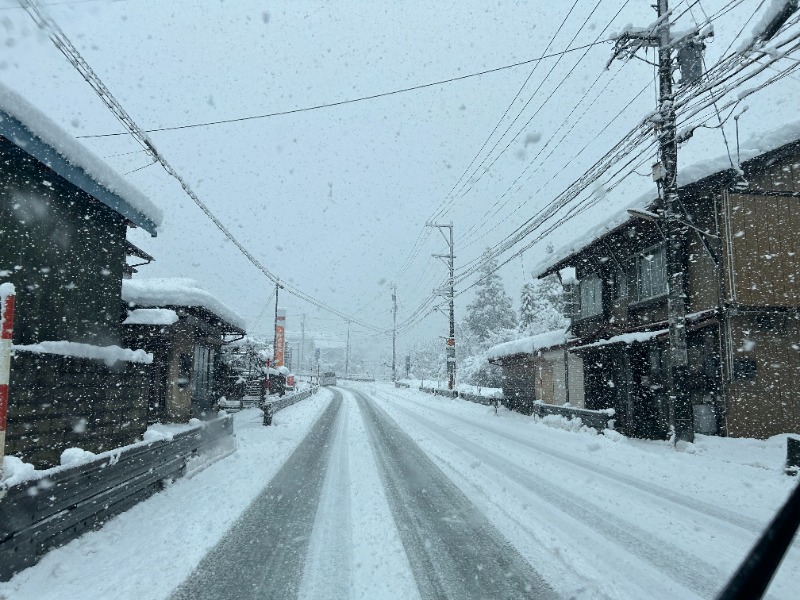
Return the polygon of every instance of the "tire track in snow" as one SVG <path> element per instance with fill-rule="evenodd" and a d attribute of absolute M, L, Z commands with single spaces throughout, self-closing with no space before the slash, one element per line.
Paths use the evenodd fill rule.
<path fill-rule="evenodd" d="M 661 540 L 651 541 L 651 534 L 624 520 L 584 498 L 577 498 L 574 493 L 523 469 L 513 462 L 458 435 L 402 406 L 394 406 L 415 422 L 434 434 L 493 468 L 499 473 L 535 494 L 558 510 L 598 533 L 603 537 L 639 559 L 644 561 L 672 580 L 703 597 L 713 597 L 719 587 L 729 576 L 712 565 L 687 553 L 675 545 Z"/>
<path fill-rule="evenodd" d="M 346 405 L 338 412 L 327 471 L 319 500 L 298 596 L 301 600 L 341 598 L 347 598 L 351 596 L 352 569 L 351 483 L 349 469 L 348 442 L 347 438 L 349 418 L 349 411 Z M 341 401 L 341 391 L 332 390 L 336 399 Z"/>
<path fill-rule="evenodd" d="M 211 549 L 188 578 L 172 595 L 172 600 L 244 600 L 270 598 L 290 599 L 297 596 L 303 572 L 305 559 L 328 463 L 336 418 L 342 403 L 342 396 L 337 394 L 284 465 L 215 547 Z"/>
<path fill-rule="evenodd" d="M 524 437 L 481 423 L 476 422 L 468 418 L 450 413 L 422 403 L 382 390 L 381 393 L 409 402 L 461 422 L 482 431 L 488 432 L 521 445 L 583 469 L 646 493 L 661 501 L 667 500 L 690 510 L 751 532 L 757 534 L 762 532 L 766 524 L 736 512 L 696 499 L 691 498 L 660 485 L 646 482 L 547 446 L 532 441 Z"/>
<path fill-rule="evenodd" d="M 417 445 L 381 408 L 361 392 L 353 391 L 362 414 L 390 505 L 422 598 L 556 598 L 555 592 Z"/>

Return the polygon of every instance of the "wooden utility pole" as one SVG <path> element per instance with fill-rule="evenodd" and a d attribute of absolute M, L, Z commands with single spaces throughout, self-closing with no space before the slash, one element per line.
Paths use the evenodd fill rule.
<path fill-rule="evenodd" d="M 305 338 L 305 323 L 306 315 L 302 313 L 301 326 L 301 343 L 299 351 L 298 363 L 298 367 L 297 372 L 302 374 L 303 370 L 303 357 Z"/>
<path fill-rule="evenodd" d="M 658 32 L 659 84 L 659 109 L 661 120 L 659 132 L 660 160 L 663 167 L 663 178 L 661 182 L 667 233 L 668 312 L 670 349 L 670 405 L 674 415 L 675 441 L 690 441 L 694 440 L 693 407 L 685 384 L 688 363 L 683 248 L 685 229 L 679 217 L 679 196 L 677 180 L 677 155 L 676 120 L 672 77 L 673 67 L 668 0 L 658 0 L 658 13 L 660 25 Z"/>
<path fill-rule="evenodd" d="M 642 31 L 635 30 L 624 33 L 617 40 L 614 53 L 615 58 L 631 58 L 640 48 L 653 47 L 658 51 L 659 106 L 658 119 L 653 121 L 659 142 L 659 163 L 654 166 L 653 179 L 659 183 L 662 194 L 662 210 L 665 227 L 668 288 L 668 318 L 670 351 L 669 396 L 670 422 L 674 429 L 675 441 L 694 441 L 693 406 L 685 384 L 688 364 L 686 321 L 686 299 L 684 276 L 684 247 L 685 227 L 680 216 L 679 193 L 677 179 L 677 156 L 676 117 L 672 79 L 674 67 L 673 52 L 682 46 L 694 42 L 689 39 L 677 41 L 672 39 L 671 33 L 668 0 L 657 0 L 658 19 L 654 29 Z"/>
<path fill-rule="evenodd" d="M 392 285 L 393 318 L 392 348 L 392 382 L 396 381 L 396 326 L 397 306 L 396 285 Z"/>
<path fill-rule="evenodd" d="M 448 266 L 449 272 L 449 284 L 448 289 L 444 296 L 449 299 L 449 334 L 447 340 L 447 352 L 446 356 L 447 362 L 448 384 L 448 389 L 452 390 L 455 388 L 456 374 L 455 333 L 454 300 L 454 249 L 453 222 L 446 224 L 426 223 L 427 226 L 437 228 L 442 234 L 449 247 L 449 254 L 433 254 L 432 256 L 445 260 Z M 449 229 L 449 237 L 445 235 L 442 229 Z"/>
<path fill-rule="evenodd" d="M 350 325 L 351 323 L 348 319 L 347 324 L 347 339 L 346 350 L 345 375 L 345 379 L 347 379 L 349 370 L 350 345 Z"/>

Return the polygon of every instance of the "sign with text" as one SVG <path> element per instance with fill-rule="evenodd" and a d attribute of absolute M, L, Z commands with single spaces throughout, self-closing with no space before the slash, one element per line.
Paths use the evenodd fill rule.
<path fill-rule="evenodd" d="M 276 316 L 275 336 L 274 363 L 274 367 L 276 368 L 284 366 L 285 332 L 286 318 L 286 313 L 285 309 L 278 309 Z"/>

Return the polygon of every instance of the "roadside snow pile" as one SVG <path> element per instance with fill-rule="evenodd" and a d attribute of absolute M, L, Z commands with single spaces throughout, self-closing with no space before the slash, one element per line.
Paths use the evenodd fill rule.
<path fill-rule="evenodd" d="M 197 307 L 204 308 L 213 313 L 228 323 L 242 330 L 246 329 L 246 320 L 206 290 L 202 289 L 195 280 L 184 278 L 153 278 L 149 279 L 122 280 L 122 300 L 131 306 L 146 308 L 183 307 Z"/>
<path fill-rule="evenodd" d="M 123 325 L 146 325 L 167 326 L 175 323 L 180 319 L 174 310 L 159 308 L 149 308 L 147 309 L 135 309 L 129 312 L 128 317 L 123 321 Z"/>
<path fill-rule="evenodd" d="M 141 349 L 134 350 L 120 347 L 115 345 L 107 346 L 102 346 L 66 341 L 45 341 L 36 344 L 22 345 L 13 345 L 12 350 L 43 354 L 52 354 L 70 357 L 102 360 L 109 366 L 121 361 L 147 364 L 151 364 L 153 360 L 153 355 Z"/>
<path fill-rule="evenodd" d="M 95 182 L 121 198 L 136 210 L 149 219 L 157 226 L 163 222 L 163 213 L 153 202 L 128 182 L 108 165 L 43 113 L 11 89 L 0 83 L 0 122 L 7 121 L 9 117 L 17 121 L 32 134 L 51 148 L 70 164 L 82 170 Z M 43 162 L 47 162 L 45 157 L 36 157 Z"/>
<path fill-rule="evenodd" d="M 520 354 L 532 354 L 539 350 L 543 350 L 564 344 L 567 340 L 566 331 L 560 329 L 533 336 L 514 340 L 497 345 L 491 348 L 487 352 L 487 358 L 490 360 Z"/>

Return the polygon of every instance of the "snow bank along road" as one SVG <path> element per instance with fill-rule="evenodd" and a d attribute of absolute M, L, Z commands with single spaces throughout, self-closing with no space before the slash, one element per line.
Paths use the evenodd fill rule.
<path fill-rule="evenodd" d="M 362 392 L 336 391 L 332 402 L 288 461 L 232 528 L 173 596 L 176 600 L 202 598 L 329 598 L 370 597 L 475 598 L 556 598 L 551 588 L 441 471 L 375 402 Z M 365 433 L 380 483 L 350 476 L 351 444 L 363 459 Z M 374 513 L 372 517 L 353 528 L 353 520 L 361 520 L 361 510 Z M 378 557 L 388 552 L 388 560 Z"/>

